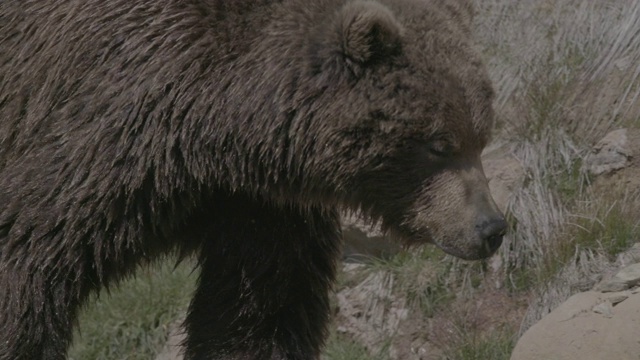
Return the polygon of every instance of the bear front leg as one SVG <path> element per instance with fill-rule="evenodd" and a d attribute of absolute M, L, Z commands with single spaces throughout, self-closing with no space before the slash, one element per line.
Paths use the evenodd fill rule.
<path fill-rule="evenodd" d="M 214 232 L 202 250 L 199 284 L 185 323 L 187 332 L 186 347 L 186 359 L 264 360 L 317 359 L 326 336 L 330 314 L 328 292 L 335 277 L 335 262 L 339 252 L 340 234 L 336 212 L 313 208 L 302 210 L 291 208 L 284 209 L 246 200 L 235 200 L 218 215 Z"/>
<path fill-rule="evenodd" d="M 21 249 L 11 249 L 7 246 L 0 254 L 0 360 L 61 360 L 66 358 L 67 348 L 71 340 L 73 326 L 79 305 L 86 299 L 89 289 L 82 262 L 83 255 L 71 259 L 59 249 L 30 249 L 25 246 Z M 50 240 L 52 244 L 59 240 L 49 237 L 40 239 L 43 244 Z"/>

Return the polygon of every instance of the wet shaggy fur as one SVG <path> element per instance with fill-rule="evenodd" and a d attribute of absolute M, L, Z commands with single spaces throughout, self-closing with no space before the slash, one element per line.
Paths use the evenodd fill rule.
<path fill-rule="evenodd" d="M 471 9 L 464 0 L 406 0 L 385 2 L 350 0 L 221 1 L 215 0 L 3 0 L 0 4 L 0 354 L 0 360 L 64 359 L 78 309 L 88 295 L 132 273 L 137 264 L 171 252 L 198 254 L 201 274 L 187 318 L 185 351 L 187 359 L 317 359 L 327 332 L 329 309 L 327 292 L 333 282 L 340 241 L 337 208 L 360 209 L 407 243 L 433 242 L 450 253 L 467 258 L 481 258 L 494 251 L 501 217 L 489 195 L 479 158 L 492 126 L 491 85 L 469 41 Z"/>

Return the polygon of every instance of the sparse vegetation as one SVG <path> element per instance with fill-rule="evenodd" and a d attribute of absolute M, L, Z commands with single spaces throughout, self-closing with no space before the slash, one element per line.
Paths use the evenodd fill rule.
<path fill-rule="evenodd" d="M 638 240 L 638 227 L 640 223 L 636 212 L 625 209 L 625 203 L 615 202 L 611 204 L 604 203 L 594 210 L 595 217 L 591 218 L 580 217 L 576 220 L 573 238 L 578 247 L 590 249 L 596 251 L 600 251 L 609 255 L 613 256 L 626 249 Z"/>
<path fill-rule="evenodd" d="M 322 360 L 388 360 L 389 358 L 383 352 L 373 355 L 368 352 L 366 348 L 361 345 L 356 341 L 352 340 L 333 331 L 330 336 L 323 355 Z"/>
<path fill-rule="evenodd" d="M 404 295 L 411 306 L 421 310 L 423 316 L 431 317 L 440 306 L 449 302 L 456 295 L 448 290 L 447 282 L 450 272 L 451 263 L 445 260 L 446 256 L 439 250 L 432 246 L 416 248 L 413 252 L 402 252 L 388 260 L 375 259 L 368 266 L 368 272 L 385 271 L 391 273 L 394 279 L 393 291 Z"/>
<path fill-rule="evenodd" d="M 459 329 L 460 332 L 458 341 L 453 342 L 456 346 L 445 351 L 446 354 L 442 360 L 509 360 L 515 342 L 515 337 L 513 333 L 502 331 L 496 331 L 485 336 L 480 336 L 476 333 L 472 332 L 468 332 L 463 329 Z"/>
<path fill-rule="evenodd" d="M 74 342 L 69 354 L 70 360 L 151 360 L 159 352 L 166 341 L 169 327 L 184 315 L 194 289 L 196 274 L 192 274 L 193 263 L 187 260 L 176 267 L 174 261 L 167 261 L 139 270 L 134 277 L 122 282 L 118 287 L 109 293 L 105 291 L 86 308 L 81 312 L 79 329 L 74 336 Z"/>

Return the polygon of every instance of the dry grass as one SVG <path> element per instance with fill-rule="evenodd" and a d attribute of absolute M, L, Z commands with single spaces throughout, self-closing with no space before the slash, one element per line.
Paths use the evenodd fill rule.
<path fill-rule="evenodd" d="M 175 259 L 171 258 L 162 262 L 141 268 L 134 277 L 122 281 L 118 287 L 109 292 L 103 291 L 99 297 L 93 296 L 92 301 L 81 312 L 79 320 L 80 325 L 74 335 L 74 340 L 69 353 L 69 360 L 143 360 L 154 359 L 165 343 L 171 327 L 179 318 L 183 317 L 195 287 L 194 261 L 186 260 L 176 267 Z"/>
<path fill-rule="evenodd" d="M 608 266 L 612 255 L 623 250 L 637 240 L 637 217 L 628 215 L 637 202 L 621 196 L 596 194 L 589 185 L 591 178 L 580 168 L 592 145 L 609 131 L 621 127 L 640 127 L 640 2 L 633 0 L 600 0 L 522 1 L 495 0 L 476 2 L 479 41 L 487 57 L 491 75 L 497 87 L 496 109 L 501 126 L 497 138 L 509 148 L 525 169 L 526 177 L 525 186 L 511 195 L 508 212 L 514 229 L 500 252 L 504 265 L 502 271 L 505 281 L 518 291 L 530 290 L 535 294 L 528 315 L 522 326 L 523 331 L 552 308 L 573 293 L 591 286 L 597 279 L 596 274 Z"/>

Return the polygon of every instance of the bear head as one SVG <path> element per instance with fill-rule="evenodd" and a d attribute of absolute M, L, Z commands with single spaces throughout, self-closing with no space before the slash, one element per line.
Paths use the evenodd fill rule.
<path fill-rule="evenodd" d="M 307 42 L 305 79 L 306 93 L 313 93 L 315 107 L 306 112 L 313 114 L 313 160 L 307 174 L 317 189 L 327 184 L 348 207 L 358 209 L 373 219 L 380 220 L 384 229 L 407 243 L 433 243 L 448 253 L 466 259 L 478 259 L 492 255 L 501 244 L 507 225 L 490 194 L 480 157 L 490 138 L 494 114 L 492 107 L 493 90 L 485 68 L 471 41 L 472 12 L 468 2 L 461 0 L 410 0 L 381 2 L 357 0 L 340 4 L 335 11 L 326 12 L 312 27 Z"/>

